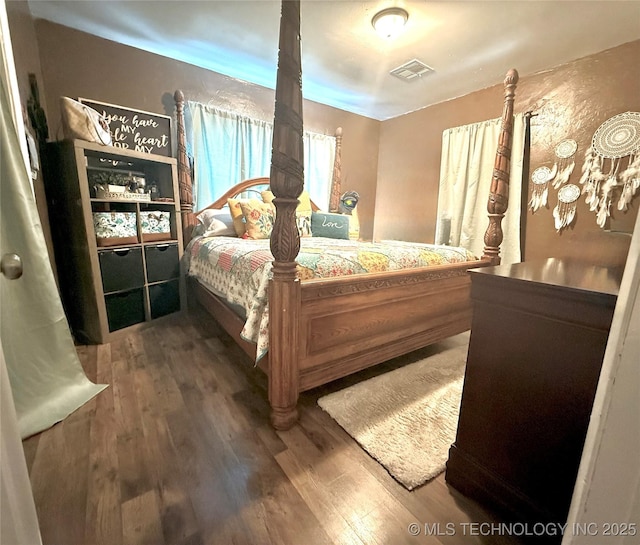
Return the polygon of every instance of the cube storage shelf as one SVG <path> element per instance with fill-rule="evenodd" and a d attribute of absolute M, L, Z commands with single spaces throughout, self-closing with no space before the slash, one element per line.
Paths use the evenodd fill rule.
<path fill-rule="evenodd" d="M 61 296 L 76 341 L 87 343 L 106 343 L 123 330 L 184 309 L 186 300 L 183 281 L 180 276 L 180 261 L 183 251 L 176 159 L 77 140 L 48 143 L 45 170 L 45 186 Z M 131 179 L 146 192 L 133 186 L 121 191 L 113 183 L 125 184 Z"/>

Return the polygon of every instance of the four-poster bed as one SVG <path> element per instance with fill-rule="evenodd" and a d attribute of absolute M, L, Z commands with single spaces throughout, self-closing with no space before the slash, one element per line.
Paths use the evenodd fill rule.
<path fill-rule="evenodd" d="M 514 94 L 518 76 L 513 69 L 506 76 L 501 133 L 488 202 L 489 226 L 485 235 L 485 249 L 482 258 L 458 263 L 328 278 L 302 280 L 298 277 L 296 259 L 300 250 L 300 240 L 296 224 L 296 207 L 303 188 L 301 63 L 300 58 L 300 7 L 298 1 L 284 1 L 282 6 L 271 169 L 270 178 L 246 181 L 231 189 L 209 208 L 222 208 L 227 199 L 258 183 L 268 183 L 274 195 L 275 219 L 269 243 L 273 258 L 268 293 L 269 315 L 269 351 L 257 364 L 268 374 L 268 391 L 273 427 L 286 430 L 298 420 L 296 407 L 299 393 L 467 330 L 471 323 L 470 280 L 466 270 L 500 263 L 499 248 L 503 238 L 501 222 L 507 207 Z M 209 291 L 196 278 L 188 278 L 191 298 L 203 306 L 249 355 L 255 357 L 256 347 L 239 336 L 245 322 L 221 298 Z M 192 192 L 188 159 L 186 155 L 182 93 L 177 91 L 178 168 L 184 227 L 188 236 L 197 222 L 192 209 Z M 340 155 L 337 151 L 331 197 L 339 194 Z"/>

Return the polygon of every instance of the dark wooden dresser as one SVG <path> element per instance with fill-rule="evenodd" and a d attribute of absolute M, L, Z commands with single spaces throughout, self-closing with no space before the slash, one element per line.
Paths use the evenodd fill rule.
<path fill-rule="evenodd" d="M 566 521 L 623 270 L 609 269 L 574 261 L 550 259 L 471 270 L 474 312 L 457 435 L 451 448 L 446 471 L 446 480 L 452 487 L 482 504 L 500 510 L 508 521 L 533 524 Z M 559 543 L 562 536 L 535 539 Z"/>

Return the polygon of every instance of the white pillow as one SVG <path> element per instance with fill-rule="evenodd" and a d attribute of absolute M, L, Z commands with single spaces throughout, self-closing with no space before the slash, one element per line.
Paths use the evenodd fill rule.
<path fill-rule="evenodd" d="M 197 214 L 197 219 L 204 227 L 204 231 L 203 236 L 237 236 L 233 223 L 233 219 L 228 209 L 207 209 Z"/>

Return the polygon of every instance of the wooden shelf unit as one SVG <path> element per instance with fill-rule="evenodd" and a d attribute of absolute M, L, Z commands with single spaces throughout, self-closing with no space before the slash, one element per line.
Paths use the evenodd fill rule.
<path fill-rule="evenodd" d="M 45 170 L 45 185 L 60 291 L 72 332 L 78 342 L 93 344 L 110 342 L 115 335 L 159 317 L 184 309 L 186 304 L 184 284 L 180 274 L 180 264 L 183 248 L 176 159 L 78 140 L 48 143 Z M 152 183 L 157 189 L 151 201 L 97 199 L 88 174 L 93 169 L 133 172 L 144 176 L 148 187 Z M 126 212 L 135 214 L 136 228 L 135 241 L 105 245 L 97 243 L 93 212 Z M 166 235 L 145 235 L 142 231 L 141 216 L 145 211 L 169 215 L 170 232 Z"/>

